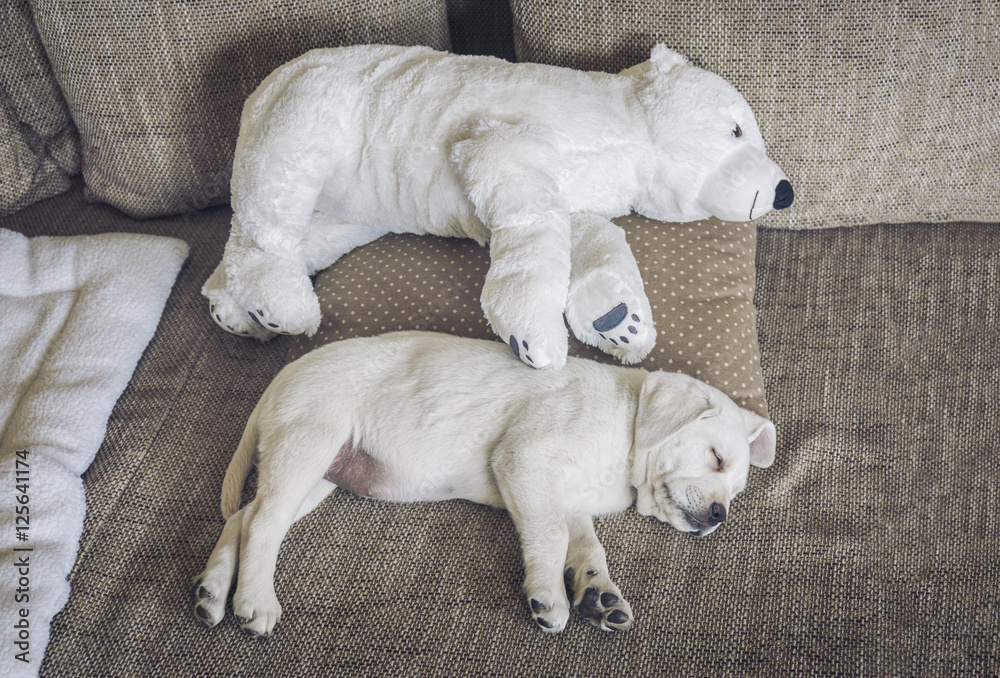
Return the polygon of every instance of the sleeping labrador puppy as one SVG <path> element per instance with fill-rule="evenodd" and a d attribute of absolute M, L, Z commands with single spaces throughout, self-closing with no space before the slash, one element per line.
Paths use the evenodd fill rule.
<path fill-rule="evenodd" d="M 719 390 L 683 374 L 619 367 L 573 358 L 560 370 L 528 370 L 503 344 L 432 333 L 405 332 L 328 344 L 287 365 L 270 385 L 252 413 L 222 485 L 222 511 L 228 522 L 194 588 L 196 616 L 209 627 L 223 619 L 229 588 L 239 570 L 233 605 L 237 622 L 252 635 L 270 635 L 282 612 L 272 584 L 279 546 L 292 523 L 309 513 L 337 486 L 362 496 L 397 502 L 463 499 L 507 509 L 519 534 L 525 565 L 524 593 L 534 622 L 544 632 L 557 633 L 565 627 L 572 607 L 601 629 L 620 632 L 633 624 L 632 610 L 609 575 L 604 549 L 595 535 L 592 516 L 623 511 L 635 502 L 639 514 L 653 516 L 693 535 L 706 536 L 727 518 L 733 498 L 745 487 L 749 466 L 769 467 L 776 451 L 774 424 L 739 406 Z M 256 457 L 259 473 L 257 497 L 239 509 L 242 486 Z"/>

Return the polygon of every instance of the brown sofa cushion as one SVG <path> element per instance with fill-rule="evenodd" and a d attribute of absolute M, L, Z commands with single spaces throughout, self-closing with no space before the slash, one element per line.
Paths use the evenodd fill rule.
<path fill-rule="evenodd" d="M 70 187 L 69 177 L 80 171 L 79 141 L 64 100 L 59 90 L 33 22 L 28 0 L 14 0 L 0 6 L 0 125 L 0 216 L 10 214 L 37 201 L 62 193 Z"/>
<path fill-rule="evenodd" d="M 756 313 L 753 305 L 756 229 L 753 225 L 710 221 L 684 225 L 666 224 L 631 215 L 615 221 L 624 228 L 639 265 L 656 323 L 658 343 L 639 367 L 684 372 L 708 382 L 730 395 L 736 402 L 763 415 L 767 414 L 755 327 Z M 336 340 L 400 330 L 426 330 L 484 339 L 494 339 L 480 306 L 482 283 L 489 266 L 488 250 L 471 241 L 424 236 L 398 235 L 385 237 L 351 252 L 316 278 L 315 286 L 324 316 L 319 330 L 311 339 L 301 335 L 293 340 L 287 360 L 292 360 L 317 347 Z M 618 364 L 613 358 L 570 337 L 570 354 Z"/>
<path fill-rule="evenodd" d="M 427 45 L 445 50 L 449 45 L 444 0 L 401 0 L 374 4 L 359 0 L 294 0 L 280 4 L 255 0 L 210 0 L 206 2 L 124 2 L 81 3 L 68 0 L 31 0 L 41 36 L 81 134 L 84 172 L 89 198 L 105 201 L 138 218 L 178 213 L 226 202 L 240 114 L 244 100 L 274 68 L 312 48 L 371 42 Z"/>
<path fill-rule="evenodd" d="M 882 3 L 861 2 L 734 3 L 723 0 L 625 0 L 600 4 L 600 12 L 579 0 L 512 0 L 517 51 L 521 60 L 613 72 L 647 59 L 652 45 L 661 41 L 733 83 L 753 107 L 772 158 L 787 172 L 797 192 L 792 208 L 766 215 L 760 223 L 770 227 L 809 228 L 911 221 L 937 222 L 967 220 L 996 221 L 1000 212 L 1000 97 L 1000 42 L 996 35 L 996 3 L 894 1 Z"/>

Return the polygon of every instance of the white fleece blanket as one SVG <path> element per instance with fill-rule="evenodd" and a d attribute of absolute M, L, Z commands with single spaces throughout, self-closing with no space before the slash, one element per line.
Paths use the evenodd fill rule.
<path fill-rule="evenodd" d="M 85 498 L 81 475 L 91 463 L 102 442 L 110 414 L 159 322 L 160 315 L 188 250 L 186 243 L 172 238 L 123 234 L 31 238 L 0 228 L 0 543 L 5 557 L 0 572 L 0 676 L 37 676 L 47 642 L 51 620 L 69 598 L 67 577 L 75 560 L 85 514 Z"/>

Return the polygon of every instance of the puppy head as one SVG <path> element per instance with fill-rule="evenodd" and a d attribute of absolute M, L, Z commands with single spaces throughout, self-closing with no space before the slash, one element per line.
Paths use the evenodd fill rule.
<path fill-rule="evenodd" d="M 640 394 L 635 427 L 632 483 L 637 489 L 637 509 L 641 515 L 652 515 L 682 531 L 705 537 L 727 518 L 732 500 L 745 487 L 749 466 L 768 467 L 773 462 L 775 451 L 775 428 L 771 422 L 737 405 L 722 392 L 700 381 L 678 373 L 653 372 L 647 376 Z"/>

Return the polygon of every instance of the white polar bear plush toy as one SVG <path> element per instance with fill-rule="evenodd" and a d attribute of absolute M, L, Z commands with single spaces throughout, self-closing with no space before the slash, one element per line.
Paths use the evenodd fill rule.
<path fill-rule="evenodd" d="M 272 72 L 248 99 L 243 110 L 232 176 L 232 228 L 223 259 L 203 288 L 215 322 L 231 333 L 265 339 L 278 334 L 316 333 L 322 314 L 309 277 L 334 263 L 344 254 L 387 233 L 412 233 L 471 238 L 490 247 L 491 264 L 482 290 L 481 305 L 492 328 L 526 364 L 539 368 L 563 366 L 569 341 L 563 315 L 577 338 L 630 364 L 642 360 L 654 346 L 655 330 L 639 271 L 622 230 L 608 219 L 634 211 L 653 219 L 682 222 L 710 217 L 746 221 L 791 204 L 794 193 L 785 174 L 768 157 L 753 114 L 743 97 L 722 78 L 696 67 L 662 44 L 653 48 L 650 59 L 616 75 L 531 64 L 512 64 L 492 57 L 451 55 L 426 48 L 376 45 L 314 50 Z"/>

